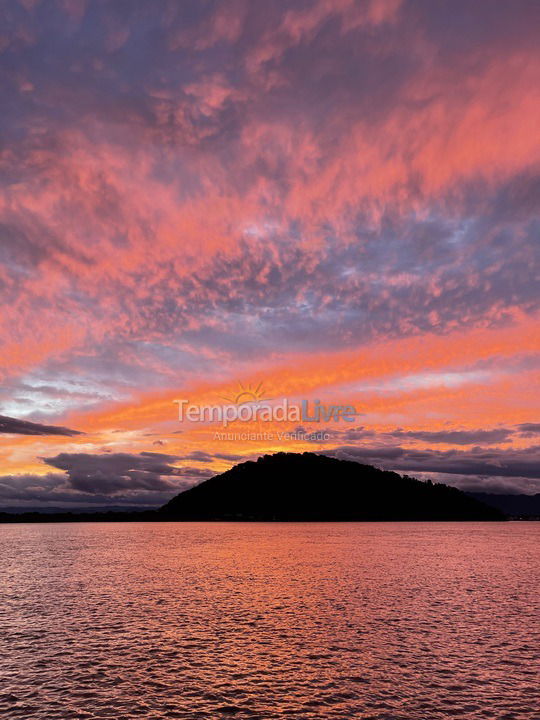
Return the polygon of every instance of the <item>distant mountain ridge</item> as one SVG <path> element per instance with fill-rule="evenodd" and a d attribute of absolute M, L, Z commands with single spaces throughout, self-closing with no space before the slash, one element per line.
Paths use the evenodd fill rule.
<path fill-rule="evenodd" d="M 158 511 L 159 515 L 176 520 L 249 520 L 272 521 L 440 520 L 504 520 L 504 514 L 453 487 L 421 481 L 371 466 L 312 453 L 277 453 L 239 464 L 231 469 L 179 494 Z"/>
<path fill-rule="evenodd" d="M 507 515 L 516 518 L 536 518 L 540 519 L 540 493 L 532 495 L 518 494 L 496 494 L 481 492 L 467 492 L 468 495 L 492 507 L 496 508 Z"/>

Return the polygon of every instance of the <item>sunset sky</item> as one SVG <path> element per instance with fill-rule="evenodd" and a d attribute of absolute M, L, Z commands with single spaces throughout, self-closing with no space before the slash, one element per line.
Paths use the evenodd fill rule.
<path fill-rule="evenodd" d="M 280 450 L 323 452 L 470 489 L 500 492 L 540 492 L 540 217 L 540 4 L 535 0 L 279 0 L 1 0 L 0 5 L 0 507 L 159 506 L 180 490 L 242 461 Z M 175 398 L 215 405 L 240 392 L 240 383 L 271 398 L 356 406 L 355 423 L 313 424 L 302 429 L 327 431 L 326 441 L 216 439 L 217 425 L 178 422 Z M 298 424 L 236 423 L 227 432 L 284 432 Z"/>

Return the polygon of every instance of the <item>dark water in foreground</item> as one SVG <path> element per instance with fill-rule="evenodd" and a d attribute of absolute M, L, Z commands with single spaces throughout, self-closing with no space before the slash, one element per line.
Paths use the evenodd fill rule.
<path fill-rule="evenodd" d="M 538 686 L 539 549 L 540 523 L 242 524 L 122 524 L 0 525 L 1 604 L 0 609 L 0 717 L 32 720 L 95 718 L 160 720 L 166 718 L 239 718 L 436 720 L 440 718 L 532 719 L 540 717 Z"/>

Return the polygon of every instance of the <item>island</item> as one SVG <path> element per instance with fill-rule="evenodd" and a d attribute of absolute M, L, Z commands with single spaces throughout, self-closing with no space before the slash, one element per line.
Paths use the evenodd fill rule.
<path fill-rule="evenodd" d="M 83 513 L 0 513 L 0 522 L 155 521 L 457 521 L 503 521 L 507 516 L 500 510 L 455 488 L 428 480 L 424 481 L 367 465 L 310 452 L 298 453 L 280 452 L 241 463 L 175 496 L 161 508 L 147 511 Z"/>

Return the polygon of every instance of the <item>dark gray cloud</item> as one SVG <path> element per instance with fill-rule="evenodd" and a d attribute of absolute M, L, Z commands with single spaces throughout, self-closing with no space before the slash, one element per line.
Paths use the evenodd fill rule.
<path fill-rule="evenodd" d="M 66 483 L 66 476 L 62 473 L 49 473 L 44 475 L 26 474 L 0 476 L 0 506 L 29 502 L 46 504 L 52 501 L 63 502 L 73 500 L 73 495 Z"/>
<path fill-rule="evenodd" d="M 81 453 L 62 453 L 54 457 L 46 457 L 42 458 L 47 464 L 66 472 L 70 488 L 85 493 L 112 497 L 129 495 L 141 490 L 159 493 L 179 491 L 183 479 L 192 481 L 206 478 L 214 474 L 195 467 L 187 466 L 180 467 L 174 464 L 181 460 L 178 456 L 152 452 L 143 452 L 139 454 L 121 453 L 93 454 Z"/>
<path fill-rule="evenodd" d="M 463 445 L 480 444 L 492 444 L 504 442 L 512 438 L 513 433 L 512 429 L 501 428 L 492 430 L 434 431 L 411 431 L 397 430 L 387 434 L 394 439 L 406 439 L 408 438 L 438 444 L 436 443 Z"/>
<path fill-rule="evenodd" d="M 517 426 L 521 435 L 524 437 L 533 437 L 540 434 L 540 423 L 524 423 Z"/>
<path fill-rule="evenodd" d="M 8 434 L 27 435 L 45 435 L 74 436 L 84 434 L 78 431 L 60 426 L 54 426 L 31 422 L 26 420 L 22 420 L 5 416 L 0 416 L 0 433 Z"/>
<path fill-rule="evenodd" d="M 194 451 L 186 455 L 179 456 L 178 460 L 179 459 L 184 460 L 190 460 L 198 462 L 206 463 L 210 463 L 214 461 L 214 456 L 208 452 L 202 451 Z"/>
<path fill-rule="evenodd" d="M 509 448 L 505 449 L 475 447 L 469 450 L 450 450 L 420 449 L 386 445 L 358 446 L 349 445 L 336 447 L 323 453 L 338 457 L 378 465 L 403 472 L 442 473 L 452 475 L 486 477 L 526 478 L 535 481 L 535 486 L 540 486 L 540 446 L 518 449 Z"/>
<path fill-rule="evenodd" d="M 430 431 L 414 430 L 409 431 L 399 428 L 379 433 L 361 426 L 344 429 L 329 427 L 324 428 L 323 432 L 329 436 L 329 442 L 339 441 L 348 443 L 352 443 L 369 438 L 375 439 L 385 445 L 392 444 L 395 440 L 404 441 L 411 440 L 434 444 L 465 445 L 490 445 L 508 442 L 517 436 L 523 436 L 524 432 L 521 425 L 505 428 Z M 297 428 L 297 431 L 306 432 L 305 428 Z"/>
<path fill-rule="evenodd" d="M 232 462 L 236 462 L 245 461 L 249 457 L 236 454 L 220 453 L 215 453 L 214 458 L 226 460 Z"/>
<path fill-rule="evenodd" d="M 424 480 L 430 479 L 434 482 L 439 482 L 456 487 L 464 491 L 493 493 L 498 494 L 519 494 L 532 495 L 537 494 L 540 490 L 540 483 L 537 479 L 515 476 L 510 477 L 482 475 L 461 475 L 454 473 L 425 472 L 415 471 L 414 475 L 419 479 Z"/>
<path fill-rule="evenodd" d="M 154 490 L 150 491 L 139 489 L 135 491 L 128 491 L 123 494 L 113 495 L 100 493 L 97 487 L 95 493 L 82 492 L 72 487 L 67 476 L 63 473 L 50 473 L 43 475 L 29 474 L 0 476 L 0 509 L 4 508 L 17 509 L 17 511 L 54 508 L 60 508 L 71 509 L 75 508 L 114 507 L 137 507 L 158 506 L 166 502 L 175 494 L 169 490 L 161 492 Z M 184 488 L 183 484 L 179 484 L 178 491 Z M 186 487 L 191 483 L 186 482 Z"/>

